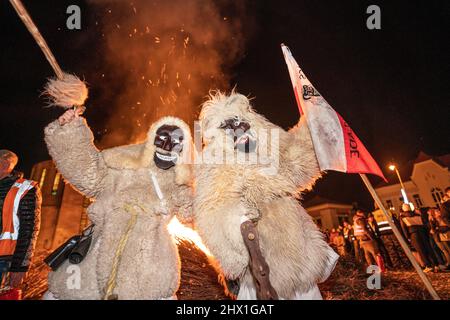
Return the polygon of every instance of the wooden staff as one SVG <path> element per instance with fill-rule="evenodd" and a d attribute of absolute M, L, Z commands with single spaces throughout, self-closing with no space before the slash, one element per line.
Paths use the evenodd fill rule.
<path fill-rule="evenodd" d="M 47 60 L 50 64 L 56 75 L 59 80 L 64 80 L 65 74 L 62 70 L 53 54 L 48 45 L 29 14 L 21 1 L 22 0 L 10 0 L 10 2 L 20 18 L 39 46 L 44 54 Z M 83 114 L 86 108 L 82 105 L 74 105 L 73 108 L 74 110 L 78 111 L 78 114 Z M 66 107 L 67 106 L 61 106 Z"/>
<path fill-rule="evenodd" d="M 45 56 L 47 60 L 50 64 L 58 78 L 62 79 L 64 74 L 54 56 L 43 37 L 35 24 L 20 0 L 10 0 L 10 2 L 26 27 L 33 37 L 41 49 Z"/>

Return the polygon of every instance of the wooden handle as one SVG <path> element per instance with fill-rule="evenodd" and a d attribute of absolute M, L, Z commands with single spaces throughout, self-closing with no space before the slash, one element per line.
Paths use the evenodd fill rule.
<path fill-rule="evenodd" d="M 268 265 L 262 254 L 259 243 L 259 234 L 254 223 L 251 221 L 246 221 L 241 224 L 241 232 L 245 244 L 249 252 L 250 258 L 250 262 L 249 266 L 253 276 L 256 286 L 256 293 L 258 300 L 278 300 L 278 296 L 276 291 L 271 285 L 269 277 L 270 270 Z"/>

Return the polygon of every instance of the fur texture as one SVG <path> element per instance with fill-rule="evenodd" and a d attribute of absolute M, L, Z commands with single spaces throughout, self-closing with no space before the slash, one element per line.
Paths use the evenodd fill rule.
<path fill-rule="evenodd" d="M 49 98 L 49 106 L 58 106 L 66 109 L 70 108 L 74 106 L 80 106 L 84 105 L 84 103 L 88 96 L 88 90 L 86 86 L 85 82 L 81 81 L 77 76 L 70 74 L 64 73 L 64 77 L 61 79 L 49 79 L 45 86 L 43 94 Z"/>
<path fill-rule="evenodd" d="M 111 272 L 112 264 L 119 240 L 127 226 L 131 215 L 124 209 L 131 205 L 137 212 L 137 222 L 132 230 L 119 265 L 116 286 L 114 292 L 121 299 L 158 299 L 172 297 L 178 289 L 180 277 L 180 264 L 177 248 L 167 229 L 167 225 L 174 213 L 180 213 L 183 219 L 190 216 L 192 201 L 189 166 L 182 162 L 167 170 L 162 170 L 156 167 L 153 160 L 155 147 L 153 143 L 156 130 L 163 124 L 174 124 L 179 126 L 185 134 L 183 154 L 185 160 L 190 152 L 192 140 L 189 129 L 182 120 L 171 117 L 163 118 L 152 125 L 148 133 L 148 140 L 140 144 L 123 146 L 101 151 L 94 146 L 92 134 L 84 119 L 80 117 L 62 127 L 56 120 L 45 128 L 45 139 L 49 152 L 65 179 L 86 196 L 95 198 L 95 202 L 88 208 L 89 219 L 96 224 L 92 246 L 85 260 L 80 265 L 81 285 L 78 289 L 67 286 L 71 274 L 67 272 L 70 263 L 67 262 L 49 276 L 49 290 L 59 299 L 102 299 Z M 152 183 L 151 174 L 156 176 L 165 199 L 165 206 L 159 199 Z M 169 214 L 162 214 L 166 208 Z"/>
<path fill-rule="evenodd" d="M 326 279 L 333 268 L 336 260 L 336 254 L 328 245 L 310 217 L 299 203 L 298 198 L 301 190 L 311 188 L 320 173 L 308 129 L 301 120 L 297 127 L 287 132 L 271 123 L 262 116 L 253 111 L 247 97 L 233 92 L 229 97 L 219 92 L 212 95 L 203 106 L 200 117 L 204 138 L 203 155 L 224 149 L 235 153 L 232 139 L 226 137 L 224 130 L 218 127 L 224 120 L 237 116 L 248 122 L 253 130 L 266 129 L 276 129 L 279 137 L 279 148 L 271 152 L 279 157 L 279 166 L 275 174 L 269 174 L 262 170 L 260 164 L 203 164 L 198 166 L 195 173 L 196 182 L 194 206 L 194 211 L 196 227 L 206 245 L 214 256 L 216 265 L 227 279 L 238 279 L 249 287 L 255 287 L 248 271 L 249 256 L 240 232 L 240 224 L 246 219 L 260 216 L 257 227 L 260 234 L 262 252 L 270 268 L 270 280 L 280 297 L 286 299 L 294 299 L 298 294 L 307 292 L 319 282 Z"/>

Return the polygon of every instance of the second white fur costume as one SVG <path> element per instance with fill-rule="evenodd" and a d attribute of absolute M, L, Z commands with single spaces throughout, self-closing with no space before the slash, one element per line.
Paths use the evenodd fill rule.
<path fill-rule="evenodd" d="M 239 119 L 248 123 L 253 131 L 264 129 L 277 132 L 279 145 L 272 153 L 279 161 L 275 172 L 265 170 L 261 164 L 235 163 L 217 164 L 203 161 L 196 170 L 194 210 L 196 228 L 214 257 L 218 268 L 226 279 L 240 280 L 240 289 L 237 299 L 256 299 L 255 285 L 249 269 L 249 255 L 240 231 L 240 224 L 247 219 L 259 216 L 257 227 L 260 237 L 261 251 L 270 268 L 270 280 L 280 299 L 322 299 L 317 284 L 325 280 L 334 268 L 338 256 L 325 241 L 323 236 L 298 200 L 299 192 L 312 186 L 320 173 L 308 129 L 303 122 L 288 132 L 267 121 L 264 117 L 253 111 L 246 96 L 234 93 L 228 96 L 217 92 L 203 106 L 200 117 L 204 146 L 201 156 L 227 152 L 236 155 L 240 152 L 234 148 L 235 144 L 222 128 L 228 119 Z M 257 145 L 262 142 L 256 138 Z M 256 155 L 262 151 L 257 149 Z"/>

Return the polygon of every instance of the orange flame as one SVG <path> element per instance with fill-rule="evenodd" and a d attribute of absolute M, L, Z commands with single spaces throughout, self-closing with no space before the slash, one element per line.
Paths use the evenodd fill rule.
<path fill-rule="evenodd" d="M 203 243 L 198 233 L 194 230 L 184 225 L 175 217 L 170 221 L 168 226 L 168 230 L 177 243 L 179 243 L 183 240 L 191 241 L 208 256 L 213 256 L 208 249 Z"/>

